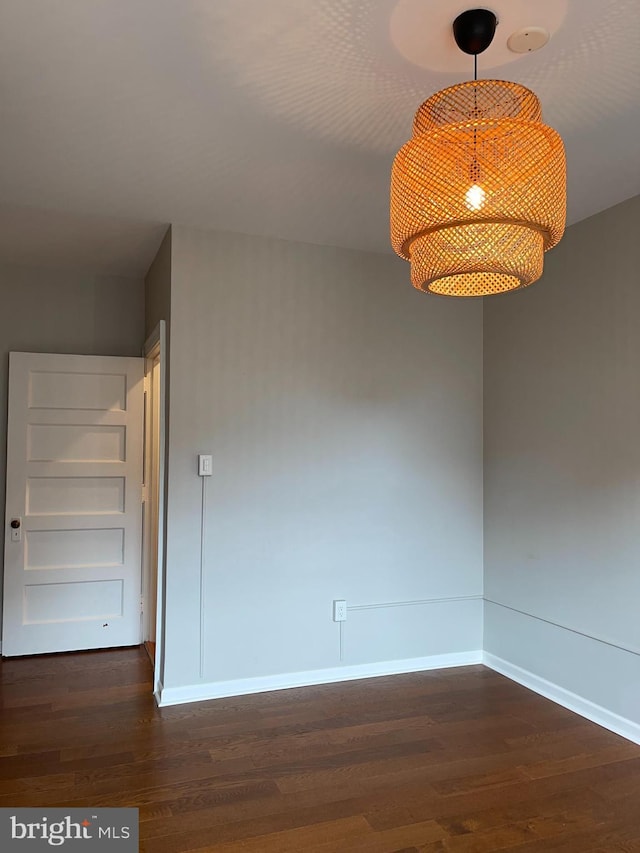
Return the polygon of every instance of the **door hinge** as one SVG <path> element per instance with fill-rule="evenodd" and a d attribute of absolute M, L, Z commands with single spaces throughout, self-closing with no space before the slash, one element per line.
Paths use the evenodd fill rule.
<path fill-rule="evenodd" d="M 141 596 L 140 599 L 140 613 L 144 613 L 144 597 Z"/>

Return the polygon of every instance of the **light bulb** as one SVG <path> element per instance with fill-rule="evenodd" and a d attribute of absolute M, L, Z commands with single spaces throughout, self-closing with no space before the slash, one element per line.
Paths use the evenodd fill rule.
<path fill-rule="evenodd" d="M 468 190 L 465 195 L 466 205 L 469 209 L 475 211 L 480 209 L 484 204 L 486 194 L 484 190 L 481 186 L 474 184 Z"/>

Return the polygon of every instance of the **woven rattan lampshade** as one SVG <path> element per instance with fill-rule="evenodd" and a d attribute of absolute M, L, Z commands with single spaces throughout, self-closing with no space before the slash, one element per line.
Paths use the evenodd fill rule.
<path fill-rule="evenodd" d="M 415 115 L 412 139 L 401 148 L 393 164 L 391 187 L 391 241 L 395 252 L 411 263 L 411 281 L 417 289 L 448 296 L 483 296 L 524 287 L 539 279 L 543 270 L 543 253 L 558 243 L 564 231 L 566 204 L 566 169 L 563 142 L 556 131 L 542 123 L 540 103 L 535 94 L 519 84 L 497 80 L 474 80 L 440 91 L 424 102 Z"/>

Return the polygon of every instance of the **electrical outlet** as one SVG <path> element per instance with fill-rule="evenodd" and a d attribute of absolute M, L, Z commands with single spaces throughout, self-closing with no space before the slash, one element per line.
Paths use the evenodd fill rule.
<path fill-rule="evenodd" d="M 198 457 L 198 472 L 199 476 L 212 476 L 212 455 L 208 455 L 200 454 Z"/>
<path fill-rule="evenodd" d="M 337 622 L 341 622 L 346 621 L 347 617 L 347 604 L 345 600 L 333 600 L 333 621 Z"/>

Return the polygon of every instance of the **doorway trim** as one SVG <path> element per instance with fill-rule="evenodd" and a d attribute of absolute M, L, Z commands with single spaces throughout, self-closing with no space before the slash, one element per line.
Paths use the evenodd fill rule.
<path fill-rule="evenodd" d="M 145 359 L 145 380 L 153 375 L 153 363 L 159 361 L 160 370 L 159 389 L 154 388 L 153 393 L 159 392 L 158 454 L 157 471 L 158 475 L 157 490 L 157 549 L 155 615 L 155 652 L 153 686 L 154 696 L 158 702 L 162 689 L 165 654 L 164 629 L 165 579 L 166 475 L 166 440 L 167 434 L 166 421 L 167 385 L 167 347 L 166 322 L 161 320 L 146 340 L 143 349 L 143 355 Z M 149 536 L 148 518 L 145 518 L 143 526 L 143 563 L 141 601 L 143 610 L 147 609 L 149 573 L 154 567 L 150 565 L 151 543 Z M 145 500 L 148 499 L 147 483 L 148 476 L 145 468 Z M 145 419 L 148 415 L 148 402 L 145 397 Z M 145 466 L 147 463 L 147 451 L 145 447 Z M 145 437 L 147 433 L 147 426 L 145 421 Z"/>

